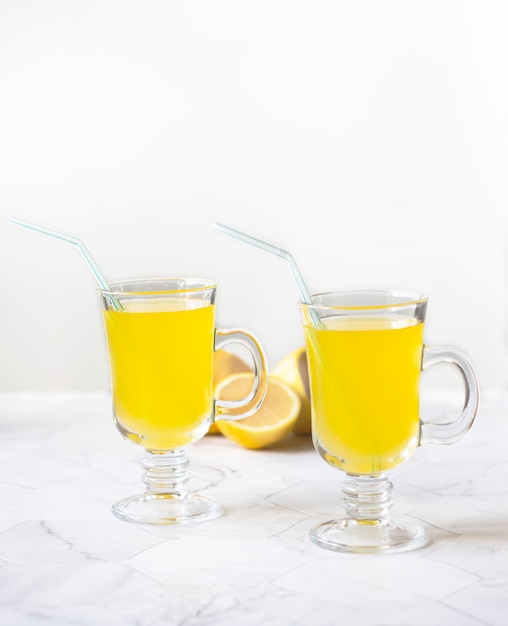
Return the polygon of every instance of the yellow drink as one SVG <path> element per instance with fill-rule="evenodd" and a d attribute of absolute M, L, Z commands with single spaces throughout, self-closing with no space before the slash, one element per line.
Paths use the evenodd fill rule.
<path fill-rule="evenodd" d="M 323 328 L 305 326 L 311 386 L 313 435 L 316 447 L 327 461 L 350 473 L 357 474 L 372 474 L 387 471 L 407 459 L 418 445 L 419 435 L 419 380 L 421 365 L 423 338 L 423 323 L 413 318 L 372 316 L 351 316 L 323 318 Z"/>
<path fill-rule="evenodd" d="M 214 335 L 214 306 L 199 299 L 169 298 L 138 301 L 124 301 L 122 310 L 107 310 L 103 312 L 109 353 L 115 416 L 119 428 L 123 434 L 149 450 L 165 450 L 181 448 L 204 435 L 208 429 L 213 415 L 212 370 Z"/>

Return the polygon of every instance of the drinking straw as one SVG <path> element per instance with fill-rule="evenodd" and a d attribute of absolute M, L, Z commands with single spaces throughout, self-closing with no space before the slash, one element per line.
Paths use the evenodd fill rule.
<path fill-rule="evenodd" d="M 219 223 L 215 223 L 214 227 L 217 231 L 266 251 L 286 260 L 288 264 L 303 303 L 311 305 L 313 304 L 312 298 L 309 290 L 306 285 L 300 270 L 292 254 L 286 250 L 232 228 Z M 309 312 L 315 326 L 322 326 L 317 314 L 312 308 Z"/>
<path fill-rule="evenodd" d="M 60 239 L 78 247 L 87 264 L 100 286 L 105 291 L 111 291 L 111 287 L 92 257 L 82 240 L 74 236 L 62 233 L 12 216 L 8 221 L 13 224 L 21 226 L 26 228 L 55 238 Z M 115 309 L 120 310 L 122 307 L 119 301 L 115 298 L 110 298 Z"/>

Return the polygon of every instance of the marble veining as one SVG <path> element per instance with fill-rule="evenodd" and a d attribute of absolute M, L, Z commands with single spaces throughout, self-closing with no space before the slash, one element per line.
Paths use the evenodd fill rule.
<path fill-rule="evenodd" d="M 247 451 L 218 436 L 209 436 L 189 448 L 191 487 L 219 499 L 226 515 L 206 524 L 190 526 L 136 526 L 115 520 L 110 511 L 111 503 L 141 490 L 140 449 L 120 437 L 113 425 L 108 394 L 52 393 L 0 393 L 0 623 L 9 626 L 102 626 L 284 625 L 425 626 L 506 626 L 508 622 L 508 419 L 508 392 L 485 393 L 476 425 L 463 441 L 452 446 L 427 446 L 419 449 L 410 461 L 392 473 L 394 514 L 412 516 L 423 524 L 433 541 L 417 552 L 397 555 L 341 555 L 320 549 L 307 539 L 311 526 L 340 512 L 342 474 L 326 465 L 314 451 L 309 438 L 296 436 L 267 451 Z M 458 404 L 456 396 L 442 393 L 427 396 L 424 410 L 439 416 Z"/>

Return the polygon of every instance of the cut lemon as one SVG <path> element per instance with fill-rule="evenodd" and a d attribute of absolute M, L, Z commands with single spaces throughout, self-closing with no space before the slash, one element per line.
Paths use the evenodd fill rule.
<path fill-rule="evenodd" d="M 266 448 L 282 440 L 292 431 L 300 410 L 300 400 L 296 392 L 282 381 L 269 377 L 266 395 L 261 407 L 251 416 L 237 421 L 231 421 L 219 420 L 216 424 L 222 434 L 241 446 L 252 449 Z M 244 397 L 252 387 L 254 373 L 238 373 L 229 377 L 219 384 L 216 391 L 218 399 L 227 400 L 232 400 Z"/>
<path fill-rule="evenodd" d="M 213 357 L 213 384 L 214 388 L 223 380 L 233 374 L 244 372 L 251 372 L 252 368 L 242 359 L 236 355 L 223 349 L 215 350 Z"/>
<path fill-rule="evenodd" d="M 215 351 L 213 357 L 213 382 L 214 396 L 217 397 L 217 385 L 232 374 L 244 372 L 251 372 L 252 368 L 242 359 L 236 355 L 226 350 L 221 349 Z M 215 422 L 211 424 L 208 434 L 221 434 Z"/>
<path fill-rule="evenodd" d="M 294 427 L 294 432 L 298 434 L 311 434 L 311 414 L 310 401 L 309 380 L 306 353 L 305 348 L 301 347 L 288 355 L 279 362 L 271 373 L 271 377 L 283 381 L 293 389 L 298 395 L 300 399 L 300 409 L 298 417 Z"/>

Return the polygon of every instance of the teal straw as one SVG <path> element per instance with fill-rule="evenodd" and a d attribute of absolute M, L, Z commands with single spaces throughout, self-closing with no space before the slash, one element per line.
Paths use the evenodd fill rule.
<path fill-rule="evenodd" d="M 273 254 L 285 260 L 288 264 L 303 303 L 310 305 L 314 304 L 309 290 L 306 285 L 300 270 L 292 254 L 281 248 L 232 228 L 219 223 L 215 223 L 214 227 L 217 231 L 236 239 Z M 320 326 L 322 325 L 318 316 L 314 309 L 310 309 L 309 312 L 315 326 Z"/>
<path fill-rule="evenodd" d="M 8 221 L 13 224 L 21 226 L 26 228 L 67 242 L 78 247 L 87 264 L 100 286 L 105 291 L 111 291 L 111 287 L 92 257 L 82 240 L 74 236 L 62 233 L 12 216 Z M 111 302 L 116 310 L 120 310 L 123 308 L 120 303 L 116 298 L 111 298 Z"/>

